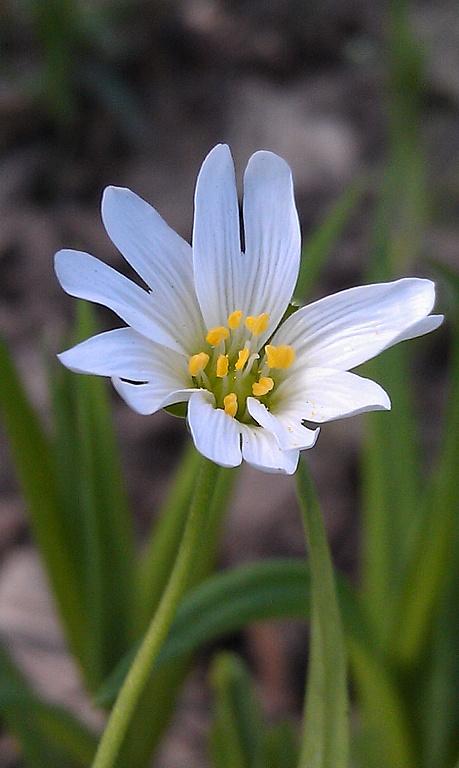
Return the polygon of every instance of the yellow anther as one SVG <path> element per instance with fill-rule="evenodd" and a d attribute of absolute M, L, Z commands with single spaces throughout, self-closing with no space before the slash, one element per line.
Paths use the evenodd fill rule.
<path fill-rule="evenodd" d="M 217 346 L 222 341 L 226 340 L 229 336 L 229 330 L 224 326 L 219 326 L 209 330 L 206 337 L 206 340 L 209 345 L 213 347 Z"/>
<path fill-rule="evenodd" d="M 285 369 L 290 367 L 295 360 L 296 356 L 295 350 L 291 346 L 287 345 L 274 346 L 272 345 L 266 345 L 265 349 L 268 367 L 276 369 Z"/>
<path fill-rule="evenodd" d="M 225 396 L 223 401 L 224 405 L 224 410 L 226 414 L 232 417 L 235 417 L 238 409 L 238 404 L 237 395 L 234 393 L 230 393 Z"/>
<path fill-rule="evenodd" d="M 220 354 L 217 360 L 216 367 L 216 374 L 218 378 L 223 378 L 227 375 L 229 366 L 228 355 Z"/>
<path fill-rule="evenodd" d="M 239 371 L 242 370 L 247 362 L 250 353 L 248 348 L 244 347 L 243 349 L 238 352 L 238 359 L 236 363 L 235 364 L 235 369 Z"/>
<path fill-rule="evenodd" d="M 248 316 L 245 321 L 245 324 L 249 331 L 255 336 L 257 336 L 263 333 L 267 330 L 269 322 L 269 313 L 263 313 L 257 316 Z"/>
<path fill-rule="evenodd" d="M 261 377 L 258 382 L 253 383 L 252 387 L 252 391 L 255 396 L 259 397 L 265 395 L 272 390 L 274 386 L 274 382 L 272 378 L 268 377 Z"/>
<path fill-rule="evenodd" d="M 206 367 L 210 359 L 208 354 L 204 352 L 200 352 L 190 357 L 188 363 L 188 370 L 191 376 L 195 377 L 199 375 Z"/>
<path fill-rule="evenodd" d="M 231 313 L 228 317 L 228 318 L 227 322 L 230 329 L 233 330 L 238 328 L 240 324 L 242 318 L 243 312 L 240 310 L 236 310 Z"/>

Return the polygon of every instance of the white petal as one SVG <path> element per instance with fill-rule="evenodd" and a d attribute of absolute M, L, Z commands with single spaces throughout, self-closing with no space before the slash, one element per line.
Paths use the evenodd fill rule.
<path fill-rule="evenodd" d="M 297 311 L 285 321 L 273 338 L 272 344 L 291 344 L 297 352 L 297 366 L 320 367 L 347 370 L 359 365 L 405 337 L 404 333 L 417 334 L 416 328 L 419 321 L 424 320 L 431 310 L 435 300 L 435 286 L 430 280 L 415 278 L 405 278 L 394 282 L 355 287 L 327 297 Z"/>
<path fill-rule="evenodd" d="M 389 410 L 391 406 L 389 397 L 382 387 L 375 382 L 352 373 L 327 369 L 313 368 L 303 370 L 293 374 L 280 385 L 276 394 L 279 401 L 278 407 L 281 413 L 297 414 L 300 418 L 317 423 L 321 423 L 335 419 L 347 417 L 374 410 Z"/>
<path fill-rule="evenodd" d="M 199 391 L 193 394 L 189 400 L 188 413 L 188 421 L 191 433 L 197 450 L 207 458 L 224 467 L 231 467 L 238 466 L 242 460 L 241 448 L 240 425 L 235 419 L 228 415 L 221 409 L 215 408 L 215 401 L 213 395 L 208 392 Z"/>
<path fill-rule="evenodd" d="M 112 268 L 89 254 L 66 249 L 58 252 L 55 257 L 55 271 L 61 285 L 66 292 L 75 297 L 85 299 L 108 307 L 133 328 L 148 338 L 179 352 L 187 353 L 183 343 L 183 338 L 188 336 L 187 320 L 182 311 L 179 319 L 169 312 L 164 313 L 152 295 Z"/>
<path fill-rule="evenodd" d="M 204 319 L 208 328 L 226 324 L 228 315 L 236 309 L 240 309 L 240 290 L 242 262 L 240 239 L 239 212 L 234 167 L 230 151 L 227 145 L 217 145 L 204 160 L 196 183 L 193 235 L 193 255 L 194 277 L 197 295 Z"/>
<path fill-rule="evenodd" d="M 153 303 L 158 314 L 164 317 L 174 339 L 179 339 L 184 348 L 191 352 L 197 337 L 202 338 L 203 328 L 202 319 L 193 286 L 192 252 L 190 245 L 171 229 L 152 206 L 127 188 L 108 187 L 104 193 L 102 203 L 102 218 L 109 237 L 128 262 L 152 290 Z"/>
<path fill-rule="evenodd" d="M 190 381 L 187 372 L 186 358 L 146 339 L 131 328 L 121 328 L 99 334 L 58 355 L 61 362 L 67 367 L 76 372 L 123 378 L 143 382 L 156 378 L 164 377 L 170 384 L 169 391 L 189 386 Z"/>
<path fill-rule="evenodd" d="M 444 315 L 430 315 L 411 325 L 401 334 L 397 338 L 394 343 L 399 343 L 399 342 L 422 336 L 435 330 L 440 327 L 444 320 Z"/>
<path fill-rule="evenodd" d="M 315 445 L 319 433 L 319 429 L 313 430 L 308 429 L 301 424 L 301 416 L 294 413 L 286 412 L 273 414 L 259 401 L 255 398 L 247 397 L 247 408 L 250 414 L 255 421 L 274 435 L 278 443 L 279 447 L 283 450 L 301 450 L 311 448 Z"/>
<path fill-rule="evenodd" d="M 176 389 L 171 391 L 171 384 L 164 380 L 164 378 L 157 377 L 154 381 L 149 382 L 145 384 L 135 384 L 124 381 L 118 378 L 113 378 L 112 383 L 117 391 L 131 409 L 142 415 L 149 415 L 167 406 L 182 402 L 187 402 L 193 393 L 197 392 L 196 388 L 182 389 Z"/>
<path fill-rule="evenodd" d="M 242 451 L 243 459 L 255 468 L 270 473 L 274 473 L 293 474 L 296 470 L 299 458 L 299 450 L 281 450 L 278 445 L 275 436 L 262 427 L 254 427 L 242 425 Z"/>
<path fill-rule="evenodd" d="M 259 151 L 250 158 L 244 177 L 243 213 L 245 238 L 245 258 L 248 262 L 249 273 L 246 281 L 243 308 L 254 316 L 268 311 L 271 325 L 265 335 L 259 339 L 260 346 L 272 333 L 281 319 L 293 294 L 299 271 L 301 240 L 298 217 L 295 204 L 292 175 L 289 167 L 285 161 L 271 152 Z"/>

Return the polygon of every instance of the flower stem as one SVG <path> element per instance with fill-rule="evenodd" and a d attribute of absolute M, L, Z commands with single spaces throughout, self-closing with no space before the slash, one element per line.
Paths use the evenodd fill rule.
<path fill-rule="evenodd" d="M 191 569 L 199 551 L 199 546 L 205 535 L 205 525 L 219 467 L 205 459 L 200 472 L 183 536 L 173 570 L 156 612 L 147 631 L 116 701 L 101 739 L 93 764 L 93 768 L 112 768 L 117 758 L 132 717 L 163 643 L 168 633 L 176 612 L 177 607 L 186 589 Z"/>
<path fill-rule="evenodd" d="M 332 561 L 321 511 L 305 464 L 301 461 L 297 476 L 298 497 L 303 516 L 304 526 L 308 542 L 311 572 L 311 613 L 312 619 L 310 656 L 304 720 L 299 763 L 299 768 L 348 768 L 349 738 L 347 678 L 345 645 L 336 592 Z"/>

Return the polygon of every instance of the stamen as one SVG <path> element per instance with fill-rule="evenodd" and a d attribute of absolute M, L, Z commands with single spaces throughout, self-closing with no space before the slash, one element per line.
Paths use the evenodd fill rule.
<path fill-rule="evenodd" d="M 248 316 L 245 321 L 245 324 L 248 330 L 255 336 L 257 336 L 265 332 L 268 327 L 269 321 L 269 313 L 263 313 L 257 316 Z"/>
<path fill-rule="evenodd" d="M 261 377 L 258 382 L 253 383 L 252 387 L 252 391 L 255 396 L 261 396 L 265 395 L 269 392 L 274 388 L 274 382 L 272 378 L 268 377 Z"/>
<path fill-rule="evenodd" d="M 272 345 L 266 345 L 265 349 L 268 367 L 278 369 L 286 369 L 290 367 L 295 360 L 296 356 L 295 350 L 291 346 L 287 345 L 274 346 Z"/>
<path fill-rule="evenodd" d="M 226 414 L 234 418 L 236 415 L 238 408 L 238 404 L 237 395 L 234 393 L 230 393 L 223 398 L 224 410 Z"/>
<path fill-rule="evenodd" d="M 200 352 L 190 357 L 188 363 L 188 370 L 191 376 L 195 377 L 202 373 L 206 367 L 210 359 L 208 354 L 204 352 Z"/>
<path fill-rule="evenodd" d="M 217 360 L 216 367 L 216 376 L 220 378 L 224 378 L 227 374 L 229 365 L 228 355 L 220 354 Z"/>
<path fill-rule="evenodd" d="M 239 327 L 243 314 L 244 313 L 240 310 L 236 310 L 231 313 L 228 318 L 227 322 L 230 329 L 233 330 L 237 329 Z"/>
<path fill-rule="evenodd" d="M 238 352 L 238 359 L 236 363 L 235 364 L 235 368 L 238 372 L 239 371 L 243 369 L 249 357 L 250 352 L 248 347 L 244 347 L 243 349 Z"/>
<path fill-rule="evenodd" d="M 225 340 L 229 337 L 229 330 L 224 326 L 218 326 L 209 330 L 206 337 L 206 341 L 210 346 L 215 347 L 221 342 Z"/>

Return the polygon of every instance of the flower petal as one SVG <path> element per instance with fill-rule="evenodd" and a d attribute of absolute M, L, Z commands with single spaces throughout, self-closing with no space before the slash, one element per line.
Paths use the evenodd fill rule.
<path fill-rule="evenodd" d="M 255 316 L 267 311 L 270 316 L 269 328 L 259 340 L 259 347 L 270 336 L 280 321 L 292 296 L 298 276 L 301 248 L 300 228 L 295 204 L 292 175 L 289 167 L 283 159 L 271 152 L 259 151 L 250 158 L 244 177 L 243 213 L 245 238 L 245 259 L 248 263 L 249 274 L 245 281 L 244 300 L 241 308 Z"/>
<path fill-rule="evenodd" d="M 281 450 L 300 450 L 312 448 L 316 443 L 320 429 L 311 430 L 303 426 L 301 422 L 302 417 L 294 413 L 288 412 L 272 414 L 258 399 L 251 397 L 247 397 L 247 408 L 250 414 L 255 421 L 274 435 Z"/>
<path fill-rule="evenodd" d="M 179 352 L 186 353 L 182 340 L 184 330 L 185 338 L 188 333 L 186 317 L 182 313 L 179 320 L 170 313 L 164 313 L 150 294 L 106 264 L 87 253 L 65 249 L 58 252 L 55 257 L 55 271 L 61 285 L 68 294 L 100 304 L 109 308 L 133 328 L 148 338 Z"/>
<path fill-rule="evenodd" d="M 347 370 L 363 363 L 399 341 L 417 335 L 425 332 L 426 324 L 417 325 L 431 312 L 435 299 L 435 287 L 433 281 L 416 278 L 405 278 L 394 282 L 355 287 L 327 297 L 297 311 L 285 321 L 273 338 L 272 344 L 288 344 L 293 346 L 297 355 L 296 366 L 325 367 L 342 370 Z M 431 330 L 431 326 L 427 325 L 427 330 Z"/>
<path fill-rule="evenodd" d="M 317 368 L 305 368 L 284 381 L 278 389 L 276 394 L 280 405 L 272 406 L 284 413 L 296 414 L 297 418 L 319 423 L 355 415 L 368 411 L 381 410 L 391 410 L 390 398 L 381 386 L 372 380 L 347 372 Z"/>
<path fill-rule="evenodd" d="M 393 343 L 399 343 L 399 342 L 422 336 L 435 330 L 440 327 L 444 320 L 444 315 L 429 315 L 410 326 L 401 334 L 397 338 Z"/>
<path fill-rule="evenodd" d="M 293 474 L 296 470 L 299 458 L 299 450 L 281 450 L 273 434 L 261 427 L 255 427 L 242 425 L 242 454 L 245 461 L 255 468 L 270 473 L 274 473 Z"/>
<path fill-rule="evenodd" d="M 187 372 L 186 358 L 147 339 L 130 328 L 120 328 L 96 335 L 57 356 L 65 366 L 76 372 L 123 378 L 135 381 L 143 382 L 158 378 L 169 382 L 169 391 L 188 387 L 190 382 Z"/>
<path fill-rule="evenodd" d="M 195 207 L 193 233 L 193 263 L 196 292 L 205 322 L 208 328 L 226 324 L 228 315 L 235 310 L 240 309 L 240 287 L 243 265 L 240 242 L 239 211 L 234 166 L 228 145 L 219 144 L 211 151 L 204 161 L 198 176 L 195 195 Z"/>
<path fill-rule="evenodd" d="M 238 466 L 242 460 L 240 430 L 240 425 L 235 419 L 228 415 L 221 409 L 215 408 L 215 400 L 212 393 L 201 391 L 193 394 L 189 400 L 188 413 L 188 421 L 191 433 L 197 450 L 207 458 L 224 467 L 231 467 Z"/>
<path fill-rule="evenodd" d="M 135 384 L 124 381 L 118 378 L 112 378 L 113 386 L 130 408 L 142 415 L 150 415 L 161 409 L 174 404 L 188 401 L 192 394 L 196 392 L 196 388 L 180 389 L 171 390 L 171 384 L 163 377 L 158 377 L 153 381 L 143 384 Z"/>
<path fill-rule="evenodd" d="M 189 244 L 170 228 L 154 208 L 127 188 L 109 187 L 104 192 L 102 203 L 102 219 L 109 237 L 128 262 L 152 290 L 152 302 L 158 315 L 163 318 L 176 345 L 179 344 L 189 352 L 193 351 L 197 338 L 203 338 L 203 329 L 202 318 L 193 288 L 192 250 Z"/>

